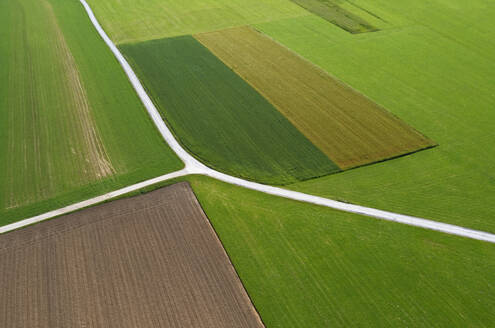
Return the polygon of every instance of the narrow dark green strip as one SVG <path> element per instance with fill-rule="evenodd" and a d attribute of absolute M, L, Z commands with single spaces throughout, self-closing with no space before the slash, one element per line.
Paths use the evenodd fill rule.
<path fill-rule="evenodd" d="M 338 1 L 332 0 L 290 0 L 292 1 L 310 12 L 353 34 L 378 31 L 379 29 L 373 26 L 362 18 L 339 6 Z"/>

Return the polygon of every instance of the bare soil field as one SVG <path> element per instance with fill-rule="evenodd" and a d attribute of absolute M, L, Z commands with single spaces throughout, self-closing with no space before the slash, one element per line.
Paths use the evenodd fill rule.
<path fill-rule="evenodd" d="M 274 41 L 249 27 L 242 27 L 194 35 L 198 40 L 262 94 L 312 142 L 343 170 L 395 157 L 433 146 L 433 142 L 372 101 L 332 77 L 325 72 Z"/>
<path fill-rule="evenodd" d="M 187 183 L 180 183 L 150 193 L 101 205 L 20 230 L 0 236 L 0 323 L 1 327 L 260 327 L 263 325 L 212 227 Z"/>

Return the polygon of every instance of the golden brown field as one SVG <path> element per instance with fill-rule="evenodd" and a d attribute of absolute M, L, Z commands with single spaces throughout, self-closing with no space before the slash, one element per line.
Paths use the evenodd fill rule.
<path fill-rule="evenodd" d="M 248 27 L 242 27 L 194 35 L 198 40 L 261 93 L 311 141 L 342 169 L 346 169 L 402 155 L 432 146 L 433 142 L 364 96 L 338 81 L 322 70 L 267 37 Z"/>

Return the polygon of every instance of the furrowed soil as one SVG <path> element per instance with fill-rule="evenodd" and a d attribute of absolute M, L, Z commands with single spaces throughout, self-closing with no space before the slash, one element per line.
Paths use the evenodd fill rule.
<path fill-rule="evenodd" d="M 0 67 L 0 226 L 8 223 L 57 208 L 143 180 L 181 168 L 181 163 L 161 138 L 120 67 L 104 43 L 95 32 L 88 18 L 78 2 L 58 0 L 14 0 L 0 2 L 0 58 L 6 58 Z"/>
<path fill-rule="evenodd" d="M 143 195 L 108 203 L 0 236 L 0 287 L 2 294 L 0 301 L 0 326 L 5 327 L 198 327 L 264 327 L 216 234 L 187 183 L 181 183 Z"/>
<path fill-rule="evenodd" d="M 275 108 L 245 81 L 233 72 L 201 44 L 189 35 L 120 46 L 123 53 L 127 57 L 150 94 L 162 115 L 183 146 L 199 159 L 214 168 L 232 175 L 271 184 L 286 184 L 339 171 L 338 167 L 300 132 Z"/>
<path fill-rule="evenodd" d="M 434 142 L 425 137 L 367 98 L 332 77 L 323 71 L 267 37 L 248 27 L 242 27 L 194 35 L 197 39 L 261 93 L 311 141 L 342 169 L 347 169 L 395 157 L 433 146 Z"/>

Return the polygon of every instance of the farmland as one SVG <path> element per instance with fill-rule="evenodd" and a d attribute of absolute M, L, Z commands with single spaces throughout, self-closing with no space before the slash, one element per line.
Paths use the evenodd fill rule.
<path fill-rule="evenodd" d="M 191 36 L 183 36 L 120 46 L 148 90 L 162 115 L 178 139 L 187 150 L 209 166 L 233 175 L 272 184 L 285 184 L 335 172 L 340 169 L 300 132 L 280 113 L 252 87 L 227 67 L 222 62 Z"/>
<path fill-rule="evenodd" d="M 21 230 L 0 236 L 0 287 L 2 291 L 0 302 L 0 326 L 5 327 L 166 327 L 259 327 L 263 326 L 229 259 L 188 184 L 181 183 L 143 195 L 102 205 Z"/>
<path fill-rule="evenodd" d="M 341 212 L 330 209 L 271 196 L 227 184 L 202 176 L 192 176 L 179 179 L 189 181 L 198 199 L 219 236 L 253 302 L 267 327 L 373 326 L 378 327 L 419 326 L 489 326 L 495 319 L 493 273 L 495 269 L 495 246 L 491 244 Z"/>
<path fill-rule="evenodd" d="M 182 164 L 163 141 L 146 115 L 145 111 L 117 63 L 101 40 L 96 36 L 88 19 L 77 3 L 55 0 L 17 0 L 0 2 L 0 57 L 7 59 L 0 67 L 0 148 L 2 155 L 0 159 L 0 226 L 31 215 L 44 212 L 138 181 L 181 168 Z"/>
<path fill-rule="evenodd" d="M 495 100 L 491 86 L 495 70 L 495 43 L 492 34 L 494 7 L 486 0 L 463 1 L 423 0 L 414 2 L 398 1 L 330 1 L 380 30 L 372 33 L 351 33 L 329 21 L 310 13 L 291 1 L 270 1 L 255 5 L 253 1 L 229 2 L 232 6 L 223 6 L 227 2 L 210 0 L 199 3 L 146 1 L 131 2 L 127 0 L 118 2 L 90 1 L 98 17 L 115 42 L 152 39 L 183 34 L 194 34 L 236 26 L 250 25 L 306 59 L 365 96 L 441 146 L 411 156 L 293 185 L 293 189 L 369 206 L 495 232 L 495 210 L 485 205 L 495 202 L 494 151 L 492 146 L 495 140 L 492 130 Z"/>
<path fill-rule="evenodd" d="M 372 32 L 379 30 L 375 27 L 365 19 L 369 18 L 370 14 L 353 3 L 349 1 L 321 0 L 290 0 L 318 16 L 353 34 L 357 33 Z M 373 21 L 380 18 L 375 16 L 371 18 Z M 353 11 L 348 10 L 346 7 L 352 7 Z"/>
<path fill-rule="evenodd" d="M 129 0 L 111 1 L 91 0 L 87 1 L 93 9 L 96 15 L 101 21 L 102 25 L 114 42 L 119 43 L 126 43 L 202 32 L 249 24 L 275 20 L 303 15 L 309 15 L 307 11 L 297 5 L 286 0 L 200 0 L 178 1 L 144 0 Z"/>
<path fill-rule="evenodd" d="M 362 95 L 349 88 L 306 61 L 259 33 L 247 27 L 197 34 L 195 37 L 230 67 L 258 90 L 310 140 L 342 169 L 346 169 L 413 152 L 426 147 L 430 147 L 435 144 Z"/>
<path fill-rule="evenodd" d="M 495 208 L 486 205 L 495 202 L 494 150 L 495 138 L 493 130 L 495 98 L 493 92 L 495 42 L 492 36 L 494 7 L 486 1 L 476 0 L 468 3 L 461 1 L 419 1 L 415 2 L 395 1 L 355 1 L 386 20 L 392 27 L 380 32 L 352 35 L 316 16 L 308 16 L 255 25 L 260 30 L 364 94 L 439 144 L 436 148 L 403 158 L 295 185 L 293 189 L 412 215 L 430 218 L 473 228 L 495 232 Z"/>
<path fill-rule="evenodd" d="M 330 198 L 495 232 L 495 150 L 493 77 L 495 73 L 494 8 L 488 0 L 459 1 L 309 0 L 225 1 L 91 0 L 97 15 L 128 60 L 179 142 L 193 155 L 211 167 L 239 177 L 256 180 Z M 319 201 L 304 194 L 295 201 L 240 187 L 254 185 L 231 177 L 220 176 L 231 185 L 207 177 L 220 175 L 191 161 L 181 174 L 202 173 L 160 182 L 168 187 L 140 196 L 158 185 L 131 192 L 138 196 L 106 203 L 0 236 L 0 326 L 54 327 L 127 326 L 256 327 L 365 327 L 486 327 L 495 322 L 495 244 L 334 210 L 308 203 Z M 180 169 L 182 165 L 159 136 L 117 62 L 93 30 L 77 1 L 49 0 L 0 1 L 0 58 L 7 58 L 0 68 L 0 224 L 58 207 L 153 176 Z M 429 147 L 410 156 L 394 157 Z M 268 192 L 275 188 L 255 185 Z"/>

